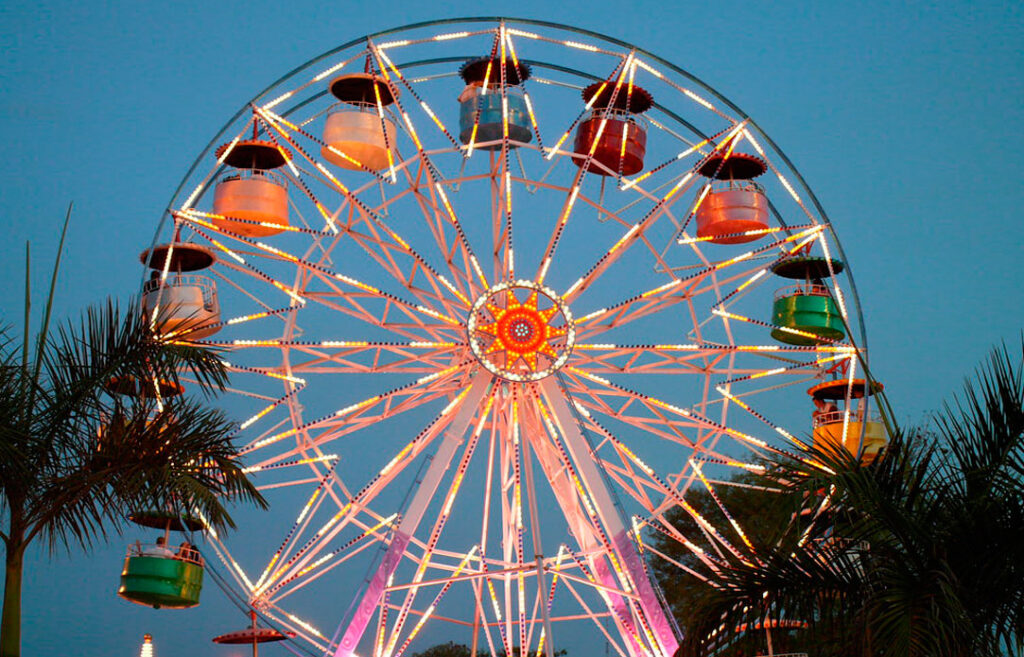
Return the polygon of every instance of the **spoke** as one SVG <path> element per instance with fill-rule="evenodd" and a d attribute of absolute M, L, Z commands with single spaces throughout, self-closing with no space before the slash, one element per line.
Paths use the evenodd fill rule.
<path fill-rule="evenodd" d="M 314 442 L 319 445 L 357 429 L 367 424 L 372 424 L 407 409 L 413 404 L 393 405 L 396 399 L 412 399 L 422 394 L 443 395 L 450 393 L 450 386 L 457 383 L 457 376 L 465 371 L 468 364 L 464 363 L 423 377 L 384 393 L 373 395 L 318 419 L 306 422 L 287 431 L 249 443 L 239 451 L 243 455 L 301 433 L 306 434 L 310 429 L 330 427 L 331 431 L 321 435 Z M 377 410 L 376 414 L 370 415 L 371 410 Z"/>
<path fill-rule="evenodd" d="M 630 373 L 659 374 L 725 374 L 739 377 L 724 383 L 731 383 L 762 377 L 767 370 L 777 375 L 784 372 L 800 373 L 801 368 L 812 368 L 830 361 L 848 358 L 849 347 L 813 347 L 766 345 L 727 345 L 694 343 L 672 344 L 620 345 L 609 343 L 576 343 L 570 364 L 596 374 Z M 713 366 L 721 355 L 742 353 L 765 357 L 774 363 L 783 362 L 791 365 L 770 370 L 752 364 L 743 369 L 730 364 L 720 367 Z M 794 361 L 790 356 L 813 355 L 820 352 L 839 354 L 807 362 Z"/>
<path fill-rule="evenodd" d="M 687 501 L 681 493 L 663 479 L 620 440 L 593 418 L 588 416 L 588 420 L 598 432 L 611 442 L 618 454 L 626 461 L 632 464 L 636 469 L 630 469 L 628 475 L 634 484 L 640 483 L 645 486 L 649 486 L 663 495 L 664 502 L 658 505 L 648 504 L 645 509 L 654 517 L 663 517 L 665 509 L 675 507 L 682 508 L 702 529 L 713 537 L 736 557 L 745 561 L 744 556 L 740 553 L 720 534 L 716 528 L 691 505 Z M 688 459 L 688 465 L 699 473 L 699 465 L 692 459 Z M 744 464 L 736 464 L 749 470 L 760 471 L 758 468 Z M 639 471 L 646 475 L 646 479 L 642 479 L 635 473 Z M 711 484 L 700 474 L 701 478 L 710 489 Z M 646 497 L 639 488 L 640 497 Z M 746 540 L 740 529 L 741 537 Z M 633 492 L 627 487 L 623 487 L 628 491 Z M 708 566 L 714 566 L 709 561 Z"/>
<path fill-rule="evenodd" d="M 489 394 L 492 386 L 491 375 L 485 371 L 474 376 L 472 383 L 458 399 L 463 404 L 449 426 L 430 466 L 394 533 L 394 537 L 383 559 L 365 593 L 358 598 L 358 606 L 352 619 L 346 628 L 335 653 L 335 657 L 352 657 L 369 620 L 369 615 L 379 602 L 387 582 L 397 566 L 406 546 L 414 533 L 452 458 L 456 447 L 470 423 L 474 413 L 483 397 Z"/>
<path fill-rule="evenodd" d="M 570 303 L 595 282 L 600 276 L 635 244 L 665 211 L 671 200 L 696 174 L 699 167 L 722 148 L 731 142 L 731 136 L 744 127 L 744 121 L 733 128 L 724 139 L 685 176 L 641 219 L 637 222 L 590 267 L 565 293 L 565 302 Z"/>
<path fill-rule="evenodd" d="M 414 173 L 407 168 L 402 169 L 410 194 L 414 199 L 430 230 L 439 253 L 443 255 L 444 261 L 458 291 L 456 295 L 468 305 L 470 301 L 466 294 L 471 295 L 478 286 L 474 274 L 483 282 L 482 273 L 475 271 L 471 264 L 475 262 L 465 248 L 461 238 L 449 243 L 445 228 L 446 223 L 458 222 L 453 212 L 449 212 L 450 203 L 441 185 L 432 186 L 428 184 L 423 184 L 420 179 L 426 176 L 426 165 L 421 160 L 420 165 Z M 461 255 L 463 266 L 457 265 L 455 259 L 457 253 Z"/>
<path fill-rule="evenodd" d="M 283 122 L 295 131 L 322 146 L 333 148 L 287 121 L 270 113 L 264 113 L 267 124 L 277 130 L 288 143 L 329 179 L 332 186 L 343 195 L 345 202 L 356 208 L 362 220 L 374 234 L 368 239 L 350 229 L 346 230 L 364 249 L 374 259 L 397 281 L 426 303 L 432 300 L 439 301 L 450 314 L 454 311 L 449 302 L 442 294 L 439 285 L 443 286 L 462 300 L 463 307 L 469 304 L 462 293 L 429 265 L 424 257 L 413 249 L 406 240 L 386 224 L 378 212 L 373 211 L 325 168 L 323 164 L 305 152 L 278 123 Z M 307 188 L 303 187 L 310 199 L 324 217 L 333 232 L 338 233 L 340 228 L 326 209 Z M 390 255 L 391 251 L 400 251 L 414 260 L 414 266 L 406 275 Z M 413 286 L 412 281 L 418 269 L 427 277 L 432 287 L 432 294 Z M 391 242 L 385 242 L 375 233 L 378 229 L 390 236 Z M 371 248 L 366 244 L 369 239 L 379 248 Z M 407 175 L 407 169 L 404 165 L 401 170 Z"/>
<path fill-rule="evenodd" d="M 611 382 L 603 378 L 575 368 L 566 368 L 569 375 L 577 375 L 592 382 L 601 384 L 610 390 L 615 390 L 628 396 L 657 416 L 661 422 L 666 422 L 666 416 L 659 409 L 667 411 L 672 415 L 685 418 L 716 433 L 732 436 L 757 451 L 768 451 L 779 455 L 798 460 L 820 467 L 816 462 L 799 455 L 771 445 L 761 439 L 709 419 L 700 414 Z M 713 452 L 707 452 L 711 458 L 721 458 Z M 703 451 L 697 442 L 692 445 L 699 450 Z"/>
<path fill-rule="evenodd" d="M 506 280 L 515 280 L 515 259 L 514 250 L 511 177 L 509 154 L 509 129 L 507 75 L 506 59 L 507 55 L 507 44 L 505 38 L 505 28 L 503 24 L 499 28 L 500 52 L 500 90 L 502 102 L 503 133 L 500 152 L 501 172 L 501 199 L 500 208 L 504 214 L 506 254 L 504 271 Z M 525 645 L 525 629 L 522 616 L 523 611 L 520 607 L 520 645 Z"/>
<path fill-rule="evenodd" d="M 320 551 L 326 545 L 355 519 L 357 514 L 362 510 L 397 476 L 410 464 L 414 462 L 435 437 L 448 427 L 456 418 L 455 410 L 465 399 L 469 389 L 465 389 L 411 441 L 390 460 L 369 482 L 335 513 L 297 553 L 279 567 L 276 572 L 282 581 L 299 576 L 301 571 Z M 275 579 L 268 579 L 264 586 L 268 587 Z"/>
<path fill-rule="evenodd" d="M 728 270 L 791 242 L 798 243 L 773 262 L 778 262 L 799 250 L 809 241 L 814 239 L 821 228 L 814 227 L 781 240 L 744 253 L 724 261 L 708 265 L 683 278 L 674 277 L 670 281 L 588 314 L 577 320 L 580 338 L 592 337 L 672 307 L 705 293 L 713 292 L 717 295 L 722 288 L 741 281 L 733 291 L 718 299 L 712 307 L 712 313 L 717 314 L 721 312 L 719 308 L 725 301 L 764 277 L 771 266 L 758 265 L 752 269 L 737 269 L 730 271 L 728 277 L 719 277 L 718 272 Z"/>
<path fill-rule="evenodd" d="M 398 98 L 398 91 L 392 76 L 400 80 L 405 79 L 400 70 L 393 64 L 385 53 L 368 40 L 368 45 L 377 60 L 378 65 L 394 98 L 394 102 L 416 147 L 419 157 L 424 164 L 429 186 L 435 189 L 441 198 L 452 225 L 458 236 L 466 270 L 477 273 L 486 288 L 486 282 L 477 259 L 444 190 L 447 183 L 424 149 L 410 118 Z M 479 292 L 472 284 L 471 291 L 475 294 Z M 438 247 L 444 249 L 444 243 L 439 242 Z"/>
<path fill-rule="evenodd" d="M 432 373 L 448 367 L 456 354 L 469 348 L 465 343 L 425 341 L 387 342 L 336 340 L 307 341 L 272 339 L 254 339 L 250 340 L 215 341 L 205 340 L 196 343 L 206 346 L 219 347 L 239 347 L 276 349 L 283 348 L 310 356 L 308 360 L 290 363 L 289 372 L 318 374 L 341 373 Z M 326 353 L 326 349 L 338 349 L 339 353 Z M 281 371 L 277 368 L 263 371 Z"/>
<path fill-rule="evenodd" d="M 353 277 L 335 271 L 325 266 L 309 261 L 267 244 L 250 240 L 241 236 L 230 235 L 235 239 L 273 259 L 289 261 L 330 286 L 333 292 L 347 300 L 361 298 L 373 298 L 399 308 L 411 318 L 426 316 L 450 325 L 459 325 L 459 320 L 421 305 L 411 302 L 367 284 Z M 252 265 L 241 255 L 217 241 L 197 227 L 197 232 L 230 256 L 240 265 L 287 294 L 300 303 L 305 303 L 307 299 L 318 300 L 320 297 L 307 291 L 297 292 L 278 282 Z M 363 310 L 362 317 L 371 323 L 379 325 L 379 319 Z M 346 292 L 336 286 L 339 281 L 353 290 Z M 201 222 L 189 218 L 196 223 Z"/>
<path fill-rule="evenodd" d="M 662 607 L 640 562 L 636 547 L 630 538 L 619 508 L 614 502 L 605 486 L 596 463 L 589 457 L 592 451 L 566 399 L 567 391 L 557 384 L 554 376 L 537 383 L 544 400 L 540 408 L 549 407 L 569 454 L 579 469 L 580 476 L 590 495 L 591 501 L 606 529 L 610 543 L 605 539 L 605 548 L 610 554 L 614 553 L 617 558 L 612 564 L 622 582 L 628 581 L 632 589 L 638 593 L 639 599 L 632 605 L 647 640 L 656 651 L 669 655 L 675 652 L 677 642 Z"/>
<path fill-rule="evenodd" d="M 425 574 L 435 548 L 448 519 L 475 450 L 494 401 L 494 389 L 492 388 L 474 429 L 464 450 L 444 499 L 441 513 L 435 521 L 420 562 L 391 632 L 391 638 L 385 652 L 386 655 L 391 655 L 401 632 L 408 613 L 413 604 L 416 594 Z M 456 576 L 464 567 L 475 551 L 475 546 L 465 557 L 455 572 Z M 395 657 L 400 657 L 405 648 L 419 630 L 419 623 Z M 450 585 L 450 580 L 438 595 L 442 597 Z"/>
<path fill-rule="evenodd" d="M 550 237 L 535 278 L 538 283 L 543 284 L 555 253 L 578 198 L 582 182 L 593 162 L 595 153 L 608 122 L 609 111 L 606 107 L 602 114 L 602 118 L 589 151 L 574 177 L 572 186 L 561 208 L 558 221 Z M 627 58 L 619 62 L 615 69 L 588 101 L 580 113 L 548 154 L 549 159 L 553 157 L 583 116 L 588 112 L 612 79 L 617 78 L 608 104 L 613 106 L 623 84 L 633 55 L 632 51 Z M 572 301 L 568 297 L 565 301 Z"/>
<path fill-rule="evenodd" d="M 594 556 L 590 557 L 591 567 L 597 575 L 590 575 L 590 569 L 577 559 L 577 565 L 586 576 L 588 584 L 607 591 L 618 591 L 622 588 L 608 561 L 604 557 L 614 551 L 599 518 L 591 495 L 577 469 L 577 462 L 571 458 L 559 439 L 560 431 L 556 428 L 553 417 L 535 391 L 532 397 L 533 412 L 542 419 L 543 431 L 531 435 L 531 444 L 551 485 L 563 515 L 570 524 L 570 531 L 583 552 Z M 634 647 L 642 644 L 632 622 L 632 615 L 623 596 L 605 595 L 603 599 L 623 636 L 632 638 Z M 563 578 L 567 578 L 568 573 L 562 572 Z"/>

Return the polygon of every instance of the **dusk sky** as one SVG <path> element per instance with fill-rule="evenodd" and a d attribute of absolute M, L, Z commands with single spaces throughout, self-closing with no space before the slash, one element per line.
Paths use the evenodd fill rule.
<path fill-rule="evenodd" d="M 681 3 L 529 0 L 495 5 L 466 2 L 333 3 L 277 2 L 62 3 L 7 1 L 0 9 L 0 44 L 5 54 L 0 103 L 6 157 L 0 163 L 0 223 L 6 231 L 0 262 L 0 306 L 7 324 L 20 321 L 26 239 L 32 243 L 33 281 L 39 305 L 65 209 L 75 204 L 57 297 L 57 313 L 63 318 L 109 295 L 124 299 L 134 293 L 142 277 L 137 254 L 149 245 L 168 200 L 196 156 L 238 108 L 278 77 L 338 44 L 387 28 L 437 18 L 510 15 L 575 25 L 639 45 L 699 77 L 744 110 L 788 155 L 830 215 L 855 275 L 866 325 L 873 374 L 884 383 L 901 423 L 921 422 L 957 389 L 994 344 L 1019 344 L 1024 323 L 1020 153 L 1024 152 L 1024 7 L 1018 2 Z M 146 631 L 153 634 L 159 657 L 243 654 L 210 644 L 207 638 L 245 624 L 210 582 L 198 610 L 159 612 L 128 604 L 115 596 L 125 536 L 86 555 L 31 552 L 25 584 L 23 651 L 25 655 L 135 655 Z"/>

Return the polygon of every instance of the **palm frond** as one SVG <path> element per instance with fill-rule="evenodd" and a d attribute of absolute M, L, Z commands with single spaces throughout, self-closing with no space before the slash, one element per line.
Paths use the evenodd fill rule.
<path fill-rule="evenodd" d="M 1024 644 L 1024 396 L 1024 349 L 1014 354 L 998 348 L 930 427 L 894 432 L 884 457 L 864 466 L 842 449 L 812 448 L 799 459 L 774 462 L 763 477 L 765 483 L 800 501 L 830 499 L 810 524 L 797 515 L 778 537 L 755 536 L 754 548 L 707 573 L 712 585 L 691 596 L 685 622 L 690 631 L 683 654 L 714 654 L 736 644 L 736 627 L 758 627 L 771 618 L 800 618 L 810 623 L 804 638 L 815 643 L 816 654 L 885 657 L 995 657 Z"/>

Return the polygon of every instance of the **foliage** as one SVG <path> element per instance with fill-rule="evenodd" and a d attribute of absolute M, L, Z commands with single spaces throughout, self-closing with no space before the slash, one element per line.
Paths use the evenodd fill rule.
<path fill-rule="evenodd" d="M 458 644 L 452 641 L 432 646 L 414 654 L 413 657 L 471 657 L 472 652 L 469 646 L 462 644 Z"/>
<path fill-rule="evenodd" d="M 40 535 L 51 547 L 87 545 L 104 536 L 108 527 L 116 528 L 127 509 L 174 505 L 179 513 L 197 506 L 215 527 L 232 524 L 222 499 L 259 500 L 259 495 L 240 471 L 229 437 L 232 426 L 221 413 L 190 397 L 127 396 L 109 393 L 105 385 L 113 379 L 143 381 L 156 379 L 176 384 L 182 367 L 206 390 L 225 381 L 223 367 L 215 355 L 194 347 L 169 345 L 154 341 L 134 304 L 123 313 L 110 302 L 103 308 L 88 308 L 80 322 L 59 328 L 55 337 L 40 342 L 36 361 L 21 365 L 16 362 L 20 347 L 10 337 L 10 331 L 0 329 L 0 441 L 7 456 L 0 465 L 0 499 L 13 533 L 23 532 L 26 542 Z"/>
<path fill-rule="evenodd" d="M 30 292 L 27 285 L 22 336 L 0 327 L 0 515 L 6 564 L 3 615 L 0 625 L 0 656 L 20 655 L 20 604 L 25 548 L 39 538 L 52 550 L 87 548 L 122 528 L 126 515 L 132 510 L 165 509 L 180 514 L 198 509 L 212 526 L 221 528 L 233 526 L 225 500 L 266 503 L 244 473 L 229 439 L 233 427 L 219 411 L 209 408 L 205 400 L 186 395 L 158 397 L 156 390 L 180 387 L 179 377 L 188 376 L 191 386 L 207 397 L 225 385 L 226 374 L 219 356 L 203 348 L 158 338 L 134 303 L 122 310 L 114 303 L 86 309 L 79 321 L 69 321 L 51 332 L 50 319 L 58 257 L 39 333 L 33 336 L 30 327 Z M 122 395 L 111 389 L 113 381 L 133 385 L 140 394 Z"/>
<path fill-rule="evenodd" d="M 691 488 L 685 497 L 693 510 L 715 527 L 727 528 L 732 526 L 723 510 L 723 506 L 755 545 L 768 544 L 787 528 L 799 506 L 799 500 L 794 497 L 777 495 L 779 488 L 775 483 L 750 473 L 743 473 L 715 487 L 718 502 L 706 488 Z M 709 585 L 696 574 L 706 575 L 706 566 L 695 554 L 674 536 L 651 529 L 645 540 L 653 549 L 672 560 L 654 557 L 649 562 L 674 617 L 681 623 L 684 635 L 692 634 L 688 625 L 692 610 L 704 594 Z M 709 538 L 692 515 L 679 506 L 666 512 L 666 520 L 681 536 L 709 554 L 717 556 L 721 547 Z M 743 655 L 752 655 L 767 648 L 763 632 L 747 633 L 730 644 L 730 650 Z M 774 630 L 772 635 L 775 652 L 795 651 L 802 644 L 787 630 Z M 737 534 L 730 534 L 731 541 L 742 545 L 742 540 Z"/>
<path fill-rule="evenodd" d="M 725 554 L 726 567 L 709 573 L 713 585 L 694 593 L 691 607 L 683 612 L 689 633 L 679 655 L 729 654 L 735 627 L 786 618 L 806 620 L 810 625 L 803 638 L 814 645 L 815 655 L 861 655 L 875 657 L 995 657 L 1010 649 L 1020 652 L 1024 643 L 1024 379 L 1021 358 L 1004 349 L 996 350 L 959 397 L 945 407 L 931 428 L 895 433 L 882 459 L 862 465 L 843 450 L 809 450 L 804 459 L 780 462 L 762 478 L 763 485 L 782 488 L 781 500 L 815 498 L 818 510 L 813 522 L 793 522 L 777 535 L 753 539 L 754 549 L 741 547 L 742 559 Z"/>
<path fill-rule="evenodd" d="M 412 657 L 472 657 L 472 651 L 470 647 L 464 644 L 458 644 L 452 641 L 432 646 L 420 652 L 414 654 Z M 554 657 L 565 657 L 568 652 L 564 649 L 559 649 L 554 651 Z M 512 646 L 512 653 L 513 657 L 520 657 L 520 646 Z M 476 653 L 481 657 L 491 654 L 486 647 Z M 507 652 L 503 649 L 497 652 L 497 657 L 507 657 Z M 546 651 L 539 656 L 534 652 L 529 653 L 528 657 L 545 657 Z"/>

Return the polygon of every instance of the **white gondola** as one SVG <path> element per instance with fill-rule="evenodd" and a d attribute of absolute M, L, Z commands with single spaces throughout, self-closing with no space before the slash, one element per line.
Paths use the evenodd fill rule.
<path fill-rule="evenodd" d="M 392 162 L 397 135 L 395 125 L 385 110 L 396 99 L 390 88 L 381 78 L 367 74 L 349 74 L 337 78 L 330 83 L 330 92 L 340 101 L 330 108 L 324 128 L 321 155 L 330 162 L 342 168 L 359 171 L 364 167 L 371 170 L 382 170 Z"/>
<path fill-rule="evenodd" d="M 220 329 L 220 310 L 215 281 L 208 276 L 192 273 L 206 269 L 217 260 L 209 248 L 194 244 L 177 242 L 158 246 L 141 254 L 140 259 L 151 268 L 151 277 L 143 286 L 142 305 L 143 311 L 160 334 L 173 335 L 192 340 L 210 336 Z M 167 276 L 163 278 L 166 264 Z"/>

